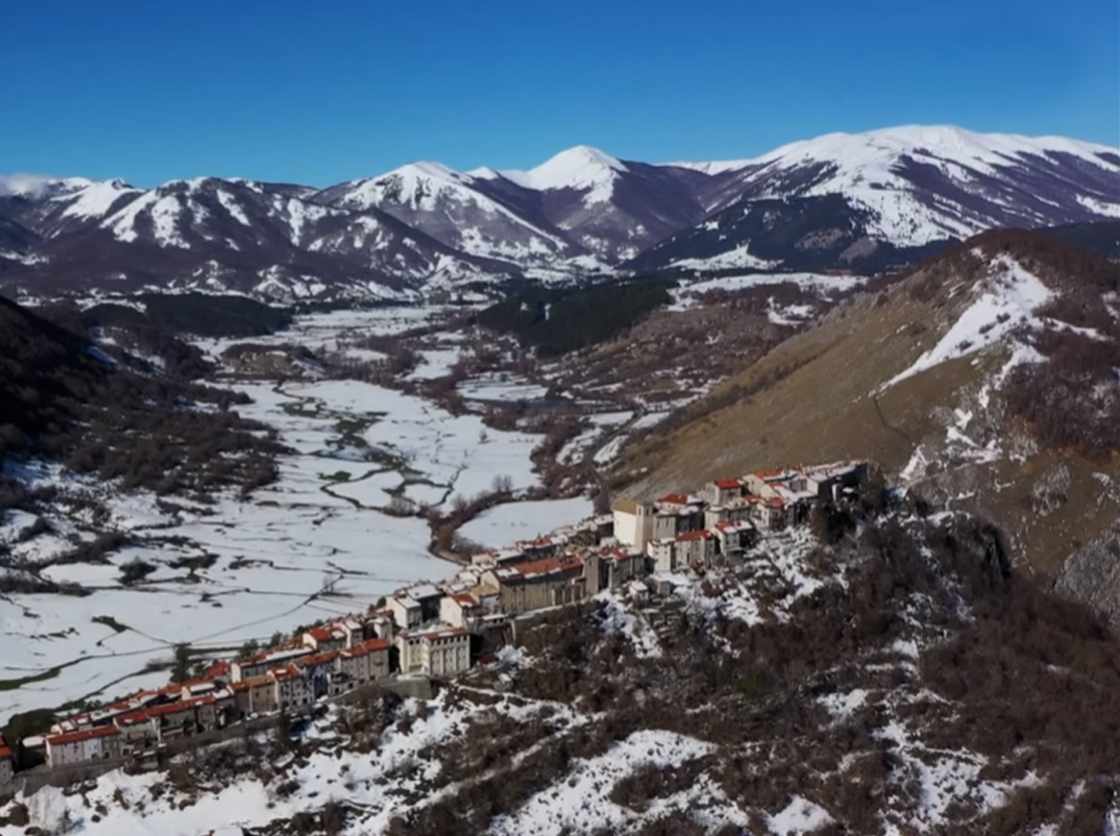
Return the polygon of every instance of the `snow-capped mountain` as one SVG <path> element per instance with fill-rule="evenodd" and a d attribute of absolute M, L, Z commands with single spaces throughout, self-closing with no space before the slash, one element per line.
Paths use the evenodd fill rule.
<path fill-rule="evenodd" d="M 790 267 L 847 265 L 910 257 L 949 240 L 959 240 L 993 227 L 1035 227 L 1120 217 L 1120 150 L 1059 137 L 1034 138 L 1007 134 L 979 134 L 948 126 L 907 126 L 858 134 L 837 133 L 787 145 L 758 158 L 736 162 L 683 164 L 712 178 L 701 198 L 711 214 L 703 223 L 661 242 L 634 262 L 634 269 L 701 268 L 708 259 L 726 267 L 730 253 L 742 253 L 738 267 L 756 266 L 750 260 L 780 261 Z"/>
<path fill-rule="evenodd" d="M 18 220 L 42 237 L 35 272 L 41 288 L 83 285 L 201 287 L 217 291 L 235 290 L 284 299 L 328 292 L 376 296 L 433 280 L 445 283 L 471 280 L 481 276 L 504 277 L 505 265 L 478 259 L 446 246 L 373 206 L 357 212 L 322 205 L 309 199 L 317 190 L 294 185 L 261 183 L 238 179 L 197 178 L 170 182 L 146 192 L 110 182 L 49 188 L 36 199 L 22 198 Z"/>
<path fill-rule="evenodd" d="M 620 267 L 626 272 L 849 268 L 868 272 L 904 263 L 987 228 L 1085 223 L 1120 216 L 1120 149 L 1060 138 L 971 133 L 957 128 L 908 126 L 858 134 L 832 134 L 785 146 L 753 160 L 656 164 L 620 159 L 588 146 L 575 146 L 526 171 L 482 167 L 463 173 L 433 162 L 409 164 L 380 176 L 341 183 L 327 189 L 219 178 L 180 179 L 146 191 L 119 180 L 18 176 L 0 178 L 0 261 L 5 283 L 29 288 L 107 283 L 225 287 L 284 295 L 393 291 L 596 273 Z"/>
<path fill-rule="evenodd" d="M 519 264 L 549 263 L 580 252 L 541 213 L 537 196 L 529 189 L 496 185 L 492 178 L 458 172 L 438 163 L 421 162 L 406 165 L 381 176 L 340 184 L 320 192 L 315 199 L 325 205 L 360 211 L 378 209 L 424 232 L 448 246 L 474 256 L 506 260 Z"/>
<path fill-rule="evenodd" d="M 64 178 L 45 178 L 23 177 L 0 179 L 0 214 L 19 216 L 24 226 L 34 229 L 41 236 L 50 237 L 78 230 L 90 223 L 96 223 L 114 208 L 121 206 L 140 195 L 141 191 L 118 179 L 101 181 L 78 177 Z"/>
<path fill-rule="evenodd" d="M 527 171 L 486 172 L 494 179 L 505 179 L 539 194 L 544 215 L 589 252 L 610 263 L 630 258 L 664 237 L 703 218 L 706 213 L 698 197 L 709 176 L 683 168 L 620 160 L 597 149 L 578 145 L 556 155 L 541 165 Z"/>

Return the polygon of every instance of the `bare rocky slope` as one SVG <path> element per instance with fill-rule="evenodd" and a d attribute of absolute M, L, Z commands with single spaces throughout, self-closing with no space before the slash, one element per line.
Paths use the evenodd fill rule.
<path fill-rule="evenodd" d="M 1115 307 L 1120 268 L 1033 232 L 999 232 L 978 237 L 894 282 L 882 281 L 829 312 L 816 326 L 794 337 L 628 449 L 612 477 L 627 495 L 650 496 L 759 468 L 854 457 L 870 458 L 903 483 L 952 508 L 968 509 L 992 519 L 1008 533 L 1014 558 L 1032 571 L 1060 574 L 1062 588 L 1080 591 L 1120 624 L 1120 590 L 1105 581 L 1116 573 L 1114 524 L 1120 514 L 1117 420 L 1120 404 L 1114 369 L 1120 362 L 1120 328 Z"/>

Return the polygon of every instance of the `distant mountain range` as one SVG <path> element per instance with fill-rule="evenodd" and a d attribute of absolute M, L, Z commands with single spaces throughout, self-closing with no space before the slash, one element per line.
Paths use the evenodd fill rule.
<path fill-rule="evenodd" d="M 754 159 L 726 162 L 655 164 L 620 160 L 586 145 L 566 150 L 529 172 L 483 168 L 461 173 L 437 163 L 412 163 L 380 176 L 347 182 L 324 189 L 237 179 L 195 178 L 142 191 L 119 180 L 0 178 L 0 285 L 44 292 L 70 288 L 235 290 L 278 299 L 317 297 L 401 298 L 442 290 L 607 273 L 656 273 L 841 268 L 871 272 L 909 261 L 987 228 L 1081 224 L 1120 217 L 1120 149 L 1061 138 L 972 133 L 958 128 L 909 126 L 859 134 L 834 134 L 791 144 Z"/>

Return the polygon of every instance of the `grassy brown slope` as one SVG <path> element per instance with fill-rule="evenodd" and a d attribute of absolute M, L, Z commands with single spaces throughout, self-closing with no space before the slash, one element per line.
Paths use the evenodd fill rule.
<path fill-rule="evenodd" d="M 949 504 L 984 514 L 1008 531 L 1017 555 L 1042 572 L 1056 569 L 1068 555 L 1107 529 L 1120 512 L 1120 493 L 1110 484 L 1120 478 L 1116 457 L 1090 460 L 1074 449 L 1041 450 L 1024 422 L 1011 415 L 999 393 L 993 391 L 985 409 L 978 398 L 979 389 L 996 375 L 1008 357 L 1006 346 L 945 363 L 898 383 L 877 396 L 873 393 L 934 345 L 973 298 L 969 293 L 984 266 L 962 249 L 919 270 L 886 291 L 859 296 L 827 315 L 816 328 L 791 338 L 690 409 L 687 420 L 626 450 L 615 480 L 622 494 L 648 498 L 672 489 L 695 488 L 712 478 L 763 468 L 855 457 L 869 459 L 898 474 L 920 445 L 934 463 L 920 484 L 924 493 Z M 975 413 L 967 433 L 980 442 L 996 439 L 1005 455 L 993 462 L 974 463 L 939 455 L 957 407 Z M 1039 270 L 1053 288 L 1059 284 Z"/>
<path fill-rule="evenodd" d="M 912 439 L 921 436 L 930 422 L 929 402 L 938 402 L 977 376 L 967 361 L 950 364 L 906 381 L 887 391 L 878 402 L 887 423 L 883 422 L 871 393 L 883 382 L 904 369 L 937 338 L 913 327 L 930 314 L 928 306 L 912 299 L 897 287 L 881 305 L 872 297 L 858 297 L 829 315 L 819 327 L 790 339 L 706 398 L 707 404 L 733 401 L 704 415 L 704 401 L 694 411 L 702 414 L 667 436 L 651 437 L 627 454 L 630 473 L 649 468 L 649 473 L 634 484 L 634 491 L 641 496 L 684 485 L 694 486 L 718 475 L 734 475 L 758 468 L 854 456 L 871 458 L 892 469 L 903 466 L 913 451 Z"/>

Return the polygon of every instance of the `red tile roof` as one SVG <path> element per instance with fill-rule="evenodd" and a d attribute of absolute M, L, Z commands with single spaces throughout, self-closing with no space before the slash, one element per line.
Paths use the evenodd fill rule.
<path fill-rule="evenodd" d="M 78 742 L 93 738 L 113 736 L 120 732 L 115 726 L 104 726 L 91 729 L 53 736 L 47 738 L 47 744 L 51 746 L 56 746 L 74 742 Z"/>
<path fill-rule="evenodd" d="M 663 497 L 660 502 L 672 504 L 680 504 L 684 505 L 688 504 L 688 497 L 686 494 L 678 493 L 670 493 Z"/>
<path fill-rule="evenodd" d="M 722 479 L 715 482 L 716 487 L 722 490 L 728 490 L 739 489 L 743 486 L 739 479 Z"/>
<path fill-rule="evenodd" d="M 294 665 L 289 665 L 274 669 L 269 672 L 273 679 L 277 681 L 284 681 L 299 678 L 300 674 L 299 669 Z"/>
<path fill-rule="evenodd" d="M 152 708 L 147 710 L 148 717 L 154 717 L 167 716 L 188 711 L 194 711 L 199 705 L 212 704 L 216 701 L 212 695 L 205 696 L 186 700 Z"/>
<path fill-rule="evenodd" d="M 0 759 L 7 759 L 12 757 L 12 753 L 9 748 L 0 746 Z"/>
<path fill-rule="evenodd" d="M 229 675 L 230 671 L 230 662 L 221 660 L 216 662 L 206 669 L 202 678 L 208 680 L 219 678 L 223 678 Z"/>
<path fill-rule="evenodd" d="M 554 545 L 553 541 L 550 537 L 537 538 L 539 539 L 517 541 L 516 545 L 526 548 L 542 548 Z"/>
<path fill-rule="evenodd" d="M 462 628 L 444 628 L 446 629 L 437 630 L 424 633 L 423 637 L 430 641 L 442 638 L 446 638 L 463 636 L 467 634 L 466 630 Z"/>
<path fill-rule="evenodd" d="M 144 710 L 132 713 L 116 718 L 116 722 L 119 726 L 121 723 L 130 725 L 149 721 L 152 718 L 148 711 Z"/>
<path fill-rule="evenodd" d="M 755 472 L 755 475 L 759 478 L 765 480 L 773 479 L 782 477 L 783 472 L 779 470 L 760 470 Z"/>
<path fill-rule="evenodd" d="M 464 593 L 462 594 L 457 594 L 450 596 L 463 607 L 476 607 L 480 606 L 480 602 L 473 595 Z"/>
<path fill-rule="evenodd" d="M 582 565 L 578 560 L 566 555 L 558 557 L 547 558 L 512 566 L 505 570 L 500 570 L 497 576 L 500 582 L 508 585 L 522 583 L 541 576 L 574 574 L 582 570 Z"/>
<path fill-rule="evenodd" d="M 338 651 L 327 651 L 319 654 L 298 659 L 293 663 L 298 667 L 307 667 L 331 663 L 338 657 Z"/>
<path fill-rule="evenodd" d="M 712 533 L 706 529 L 701 529 L 699 530 L 685 533 L 677 535 L 676 540 L 679 541 L 688 541 L 714 538 Z"/>

